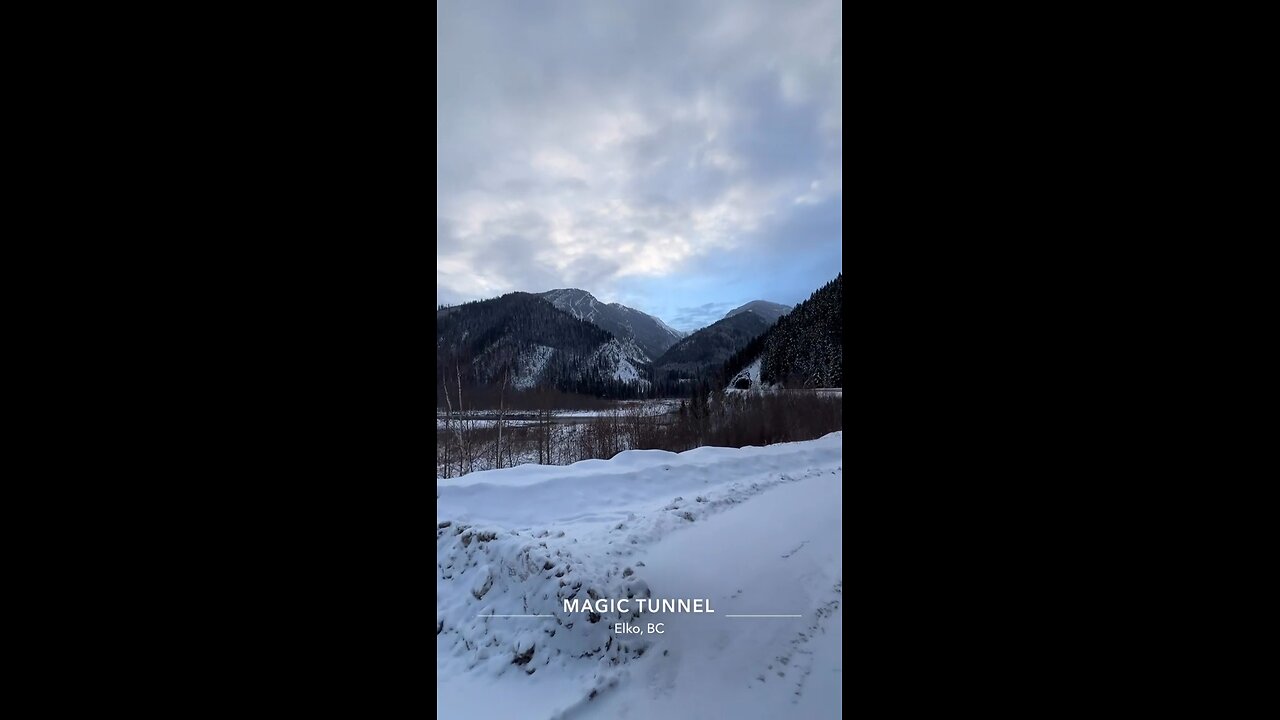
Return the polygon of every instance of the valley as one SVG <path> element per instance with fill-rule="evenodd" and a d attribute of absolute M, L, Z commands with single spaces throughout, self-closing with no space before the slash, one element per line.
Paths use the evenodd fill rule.
<path fill-rule="evenodd" d="M 586 291 L 570 288 L 538 293 L 515 293 L 437 310 L 436 447 L 438 477 L 447 478 L 528 464 L 567 465 L 586 460 L 605 460 L 628 450 L 656 449 L 678 452 L 708 445 L 735 447 L 812 439 L 842 429 L 843 322 L 839 313 L 843 275 L 838 276 L 796 307 L 758 300 L 739 306 L 704 328 L 684 334 L 655 317 L 616 303 L 604 304 Z"/>

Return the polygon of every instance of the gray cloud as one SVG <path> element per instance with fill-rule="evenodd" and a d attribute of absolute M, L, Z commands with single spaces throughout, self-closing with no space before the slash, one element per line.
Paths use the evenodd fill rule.
<path fill-rule="evenodd" d="M 803 2 L 470 2 L 443 0 L 437 4 L 437 296 L 445 302 L 488 297 L 513 290 L 582 287 L 607 300 L 636 290 L 638 281 L 657 282 L 697 270 L 728 273 L 745 271 L 755 261 L 782 261 L 776 246 L 786 228 L 811 228 L 798 242 L 838 248 L 841 188 L 841 10 L 838 0 Z M 691 305 L 675 312 L 702 318 Z M 804 278 L 813 288 L 830 278 Z"/>

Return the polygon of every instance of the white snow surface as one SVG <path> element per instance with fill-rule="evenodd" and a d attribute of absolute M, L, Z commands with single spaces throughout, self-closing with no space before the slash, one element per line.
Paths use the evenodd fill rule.
<path fill-rule="evenodd" d="M 466 422 L 469 427 L 480 428 L 493 428 L 497 426 L 497 419 L 481 419 L 467 418 Z M 513 419 L 504 419 L 503 426 L 510 427 L 533 426 L 540 424 L 536 420 Z M 443 417 L 437 417 L 437 430 L 443 430 L 449 427 L 457 426 L 458 421 L 455 419 L 450 419 Z"/>
<path fill-rule="evenodd" d="M 561 419 L 583 419 L 605 417 L 618 413 L 625 414 L 632 411 L 635 406 L 641 406 L 644 415 L 660 415 L 677 411 L 683 399 L 661 399 L 635 400 L 619 401 L 617 405 L 609 408 L 588 410 L 580 409 L 555 409 L 548 411 Z M 509 423 L 519 420 L 535 420 L 537 411 L 509 409 L 506 412 Z M 498 414 L 499 410 L 488 409 L 484 410 L 469 410 L 466 414 L 467 419 L 480 418 L 492 421 Z M 448 413 L 441 409 L 437 415 L 439 424 L 443 424 L 444 418 Z M 484 426 L 492 426 L 491 422 Z"/>
<path fill-rule="evenodd" d="M 437 565 L 437 714 L 473 718 L 825 718 L 841 716 L 842 432 L 812 441 L 736 449 L 704 447 L 678 454 L 656 450 L 626 451 L 609 460 L 586 460 L 565 467 L 528 465 L 437 480 Z M 715 614 L 628 614 L 633 624 L 665 623 L 665 634 L 619 635 L 612 632 L 617 613 L 592 623 L 585 613 L 563 613 L 561 597 L 707 598 Z M 729 614 L 795 614 L 801 617 L 737 618 Z M 543 615 L 547 617 L 480 617 L 500 614 Z"/>
<path fill-rule="evenodd" d="M 556 410 L 551 412 L 565 419 L 606 417 L 616 413 L 625 414 L 632 412 L 637 405 L 641 407 L 641 412 L 647 416 L 661 415 L 678 411 L 682 400 L 666 399 L 652 399 L 639 401 L 622 401 L 617 408 L 594 410 Z"/>

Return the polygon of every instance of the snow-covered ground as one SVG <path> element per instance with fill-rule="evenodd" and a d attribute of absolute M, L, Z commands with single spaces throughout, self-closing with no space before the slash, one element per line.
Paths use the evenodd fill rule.
<path fill-rule="evenodd" d="M 497 419 L 469 419 L 469 425 L 478 428 L 492 428 L 497 426 Z M 519 419 L 504 419 L 504 426 L 509 427 L 533 426 L 539 423 L 533 420 Z M 449 421 L 442 417 L 437 417 L 437 429 L 442 430 L 446 428 Z M 456 419 L 453 424 L 456 425 Z"/>
<path fill-rule="evenodd" d="M 588 460 L 561 467 L 529 465 L 437 480 L 437 714 L 473 718 L 837 718 L 841 713 L 842 523 L 842 432 L 816 440 L 757 448 L 700 448 L 679 454 L 653 450 L 624 452 L 610 460 Z M 655 614 L 596 617 L 563 611 L 561 597 L 707 598 L 714 614 Z M 664 634 L 617 635 L 613 624 L 625 618 L 634 624 L 665 623 Z M 731 615 L 783 615 L 788 617 L 735 617 Z"/>
<path fill-rule="evenodd" d="M 652 400 L 620 401 L 616 407 L 589 410 L 579 409 L 557 409 L 549 411 L 560 420 L 580 418 L 593 418 L 606 417 L 616 413 L 626 414 L 638 405 L 642 407 L 644 415 L 659 415 L 677 411 L 682 401 L 678 399 L 650 399 Z M 506 413 L 509 423 L 513 420 L 524 420 L 536 418 L 536 411 L 508 409 Z M 497 410 L 489 409 L 485 410 L 468 410 L 466 416 L 470 418 L 483 418 L 494 419 L 498 414 Z M 438 424 L 442 426 L 446 412 L 442 409 L 437 411 Z"/>
<path fill-rule="evenodd" d="M 575 418 L 587 418 L 606 417 L 616 413 L 626 414 L 634 409 L 637 405 L 641 407 L 643 414 L 650 416 L 664 414 L 677 411 L 681 400 L 662 399 L 660 400 L 630 401 L 622 401 L 618 408 L 594 410 L 558 410 L 553 412 L 562 419 Z"/>

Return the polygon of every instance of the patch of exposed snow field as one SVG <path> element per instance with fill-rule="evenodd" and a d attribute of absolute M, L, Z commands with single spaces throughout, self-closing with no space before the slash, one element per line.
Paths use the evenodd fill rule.
<path fill-rule="evenodd" d="M 703 447 L 679 454 L 656 450 L 626 451 L 609 460 L 586 460 L 567 466 L 528 465 L 437 480 L 437 713 L 470 718 L 827 718 L 841 715 L 842 550 L 842 432 L 811 441 L 736 449 Z M 585 598 L 706 598 L 714 614 L 565 612 L 561 600 Z M 635 625 L 664 622 L 664 634 L 614 634 L 614 624 L 626 620 Z M 800 617 L 734 617 L 730 615 L 796 615 Z"/>
<path fill-rule="evenodd" d="M 555 351 L 552 347 L 538 345 L 522 354 L 517 365 L 522 371 L 511 381 L 514 388 L 523 390 L 533 387 L 545 368 L 548 361 Z"/>
<path fill-rule="evenodd" d="M 650 385 L 649 381 L 642 378 L 639 370 L 636 366 L 646 362 L 646 355 L 632 339 L 626 339 L 622 341 L 614 338 L 599 347 L 588 359 L 588 365 L 594 365 L 602 362 L 606 367 L 612 368 L 612 377 L 617 380 L 646 388 Z"/>
<path fill-rule="evenodd" d="M 746 379 L 750 384 L 748 389 L 756 390 L 761 388 L 760 374 L 763 357 L 758 357 L 741 370 L 729 381 L 727 389 L 734 389 L 739 380 Z"/>

